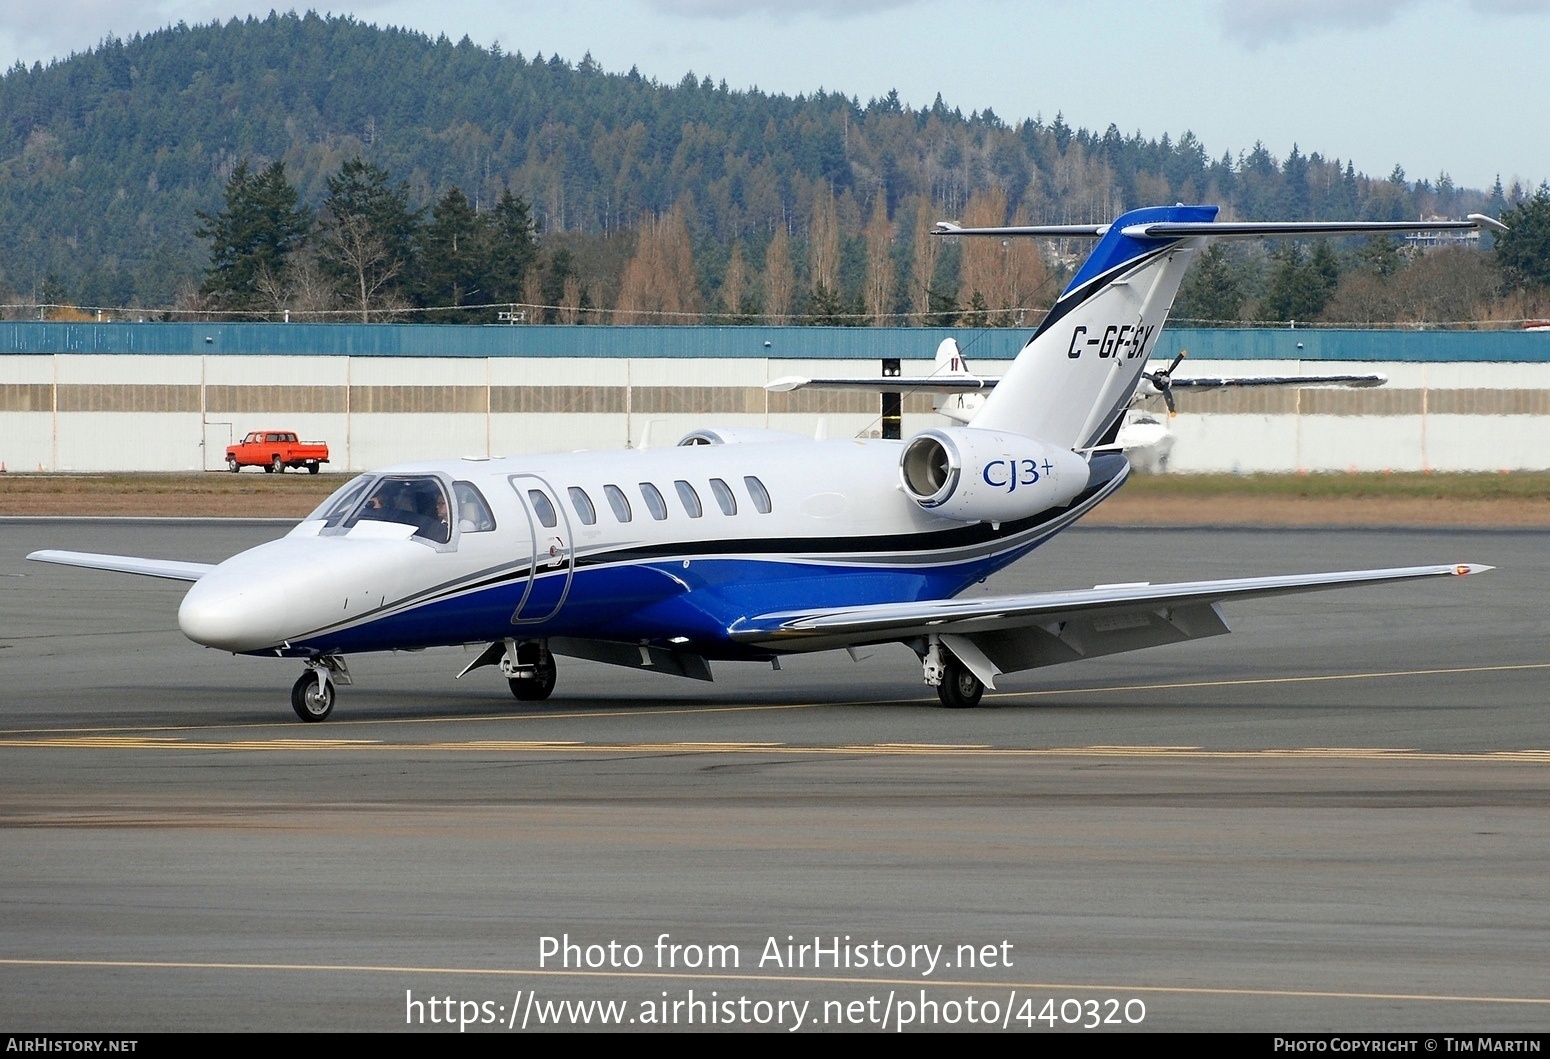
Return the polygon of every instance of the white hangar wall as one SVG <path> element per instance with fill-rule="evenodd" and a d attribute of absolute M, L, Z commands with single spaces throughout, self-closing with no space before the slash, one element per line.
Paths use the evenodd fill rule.
<path fill-rule="evenodd" d="M 711 425 L 758 426 L 837 437 L 880 432 L 877 395 L 807 391 L 770 395 L 763 384 L 782 375 L 876 376 L 891 353 L 904 375 L 929 375 L 936 342 L 950 333 L 985 375 L 1001 373 L 1027 333 L 957 329 L 450 327 L 395 325 L 81 325 L 0 323 L 0 464 L 9 472 L 181 471 L 222 469 L 225 446 L 252 429 L 286 429 L 331 445 L 330 471 L 352 471 L 415 459 L 666 445 L 693 428 Z M 1550 466 L 1550 334 L 1169 330 L 1159 340 L 1157 359 L 1192 350 L 1179 375 L 1380 373 L 1390 380 L 1383 388 L 1181 391 L 1168 468 L 1180 472 L 1545 469 Z M 903 434 L 946 422 L 930 412 L 929 397 L 905 398 Z"/>

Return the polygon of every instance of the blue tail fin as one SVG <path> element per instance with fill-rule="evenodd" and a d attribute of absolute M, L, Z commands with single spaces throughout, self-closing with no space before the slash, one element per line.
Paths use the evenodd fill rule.
<path fill-rule="evenodd" d="M 1204 242 L 1199 238 L 1134 238 L 1123 234 L 1126 227 L 1159 222 L 1212 223 L 1218 210 L 1214 206 L 1149 207 L 1127 213 L 1111 225 L 971 423 L 976 428 L 1005 430 L 1075 449 L 1093 445 L 1123 413 L 1132 396 L 1195 249 Z"/>

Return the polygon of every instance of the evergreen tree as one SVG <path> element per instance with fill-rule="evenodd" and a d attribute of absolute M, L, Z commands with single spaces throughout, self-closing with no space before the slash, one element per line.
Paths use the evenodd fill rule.
<path fill-rule="evenodd" d="M 1172 310 L 1172 316 L 1177 319 L 1218 324 L 1239 322 L 1245 295 L 1240 272 L 1228 258 L 1226 251 L 1220 244 L 1213 243 L 1190 268 Z"/>
<path fill-rule="evenodd" d="M 1260 318 L 1267 322 L 1306 321 L 1318 318 L 1333 293 L 1339 277 L 1338 260 L 1325 241 L 1318 242 L 1311 259 L 1305 261 L 1301 245 L 1289 239 L 1274 251 L 1275 267 L 1266 296 L 1260 307 Z"/>
<path fill-rule="evenodd" d="M 482 284 L 489 271 L 489 221 L 476 213 L 460 189 L 453 187 L 434 206 L 431 221 L 417 232 L 419 251 L 415 287 L 422 305 L 439 307 L 481 303 L 487 300 Z M 472 319 L 467 313 L 452 312 L 431 314 L 433 319 L 468 322 Z"/>
<path fill-rule="evenodd" d="M 1356 251 L 1356 258 L 1360 268 L 1375 275 L 1388 277 L 1399 271 L 1405 265 L 1405 259 L 1399 247 L 1394 240 L 1385 235 L 1369 237 L 1365 244 Z"/>
<path fill-rule="evenodd" d="M 512 303 L 520 302 L 524 277 L 536 260 L 538 249 L 528 203 L 507 188 L 503 192 L 492 213 L 486 262 L 485 285 L 489 301 Z"/>
<path fill-rule="evenodd" d="M 310 212 L 298 205 L 298 193 L 285 176 L 283 162 L 275 161 L 258 173 L 252 173 L 246 160 L 236 166 L 225 187 L 224 208 L 216 214 L 198 213 L 201 224 L 194 234 L 211 242 L 210 264 L 200 289 L 222 307 L 242 310 L 255 308 L 266 301 L 274 307 L 291 256 L 308 233 L 311 223 Z"/>
<path fill-rule="evenodd" d="M 401 309 L 418 217 L 409 209 L 407 185 L 390 186 L 387 172 L 357 157 L 344 163 L 338 173 L 327 179 L 327 193 L 320 215 L 319 259 L 338 284 L 341 298 L 360 312 L 362 323 L 370 320 L 372 311 Z"/>
<path fill-rule="evenodd" d="M 1501 220 L 1510 230 L 1504 233 L 1497 233 L 1495 251 L 1498 263 L 1512 284 L 1521 287 L 1537 287 L 1550 286 L 1550 185 L 1542 183 L 1534 195 L 1503 212 Z"/>

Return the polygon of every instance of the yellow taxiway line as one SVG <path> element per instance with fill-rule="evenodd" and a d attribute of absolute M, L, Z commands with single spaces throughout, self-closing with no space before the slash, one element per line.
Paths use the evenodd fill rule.
<path fill-rule="evenodd" d="M 0 740 L 0 748 L 41 748 L 89 750 L 144 750 L 222 752 L 353 752 L 594 755 L 599 754 L 835 756 L 867 757 L 1114 758 L 1143 758 L 1185 760 L 1219 760 L 1461 762 L 1550 764 L 1550 749 L 1522 749 L 1468 752 L 1431 751 L 1403 748 L 1339 747 L 1212 749 L 1196 746 L 1095 745 L 1060 747 L 999 747 L 982 744 L 792 744 L 776 742 L 712 741 L 655 741 L 610 743 L 562 740 L 452 740 L 403 742 L 355 739 L 299 738 L 204 740 L 162 736 L 82 735 Z"/>
<path fill-rule="evenodd" d="M 357 964 L 333 964 L 0 958 L 0 966 L 33 968 L 301 972 L 329 973 L 454 975 L 473 977 L 605 979 L 614 980 L 716 982 L 736 981 L 787 985 L 846 985 L 896 988 L 901 986 L 964 989 L 1013 989 L 1034 992 L 1077 992 L 1122 995 L 1139 993 L 1184 995 L 1460 1003 L 1520 1005 L 1550 1005 L 1550 998 L 1473 995 L 1229 987 L 1003 981 L 976 981 L 924 978 L 890 978 L 855 976 L 785 975 L 730 972 L 606 971 Z"/>

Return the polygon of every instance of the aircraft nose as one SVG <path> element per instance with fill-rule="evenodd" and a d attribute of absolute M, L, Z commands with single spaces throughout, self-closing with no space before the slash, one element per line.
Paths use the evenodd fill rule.
<path fill-rule="evenodd" d="M 264 581 L 224 574 L 219 567 L 194 584 L 185 597 L 178 611 L 179 626 L 186 636 L 202 645 L 236 652 L 256 650 L 278 645 L 283 634 L 286 604 L 284 584 L 277 580 Z"/>

